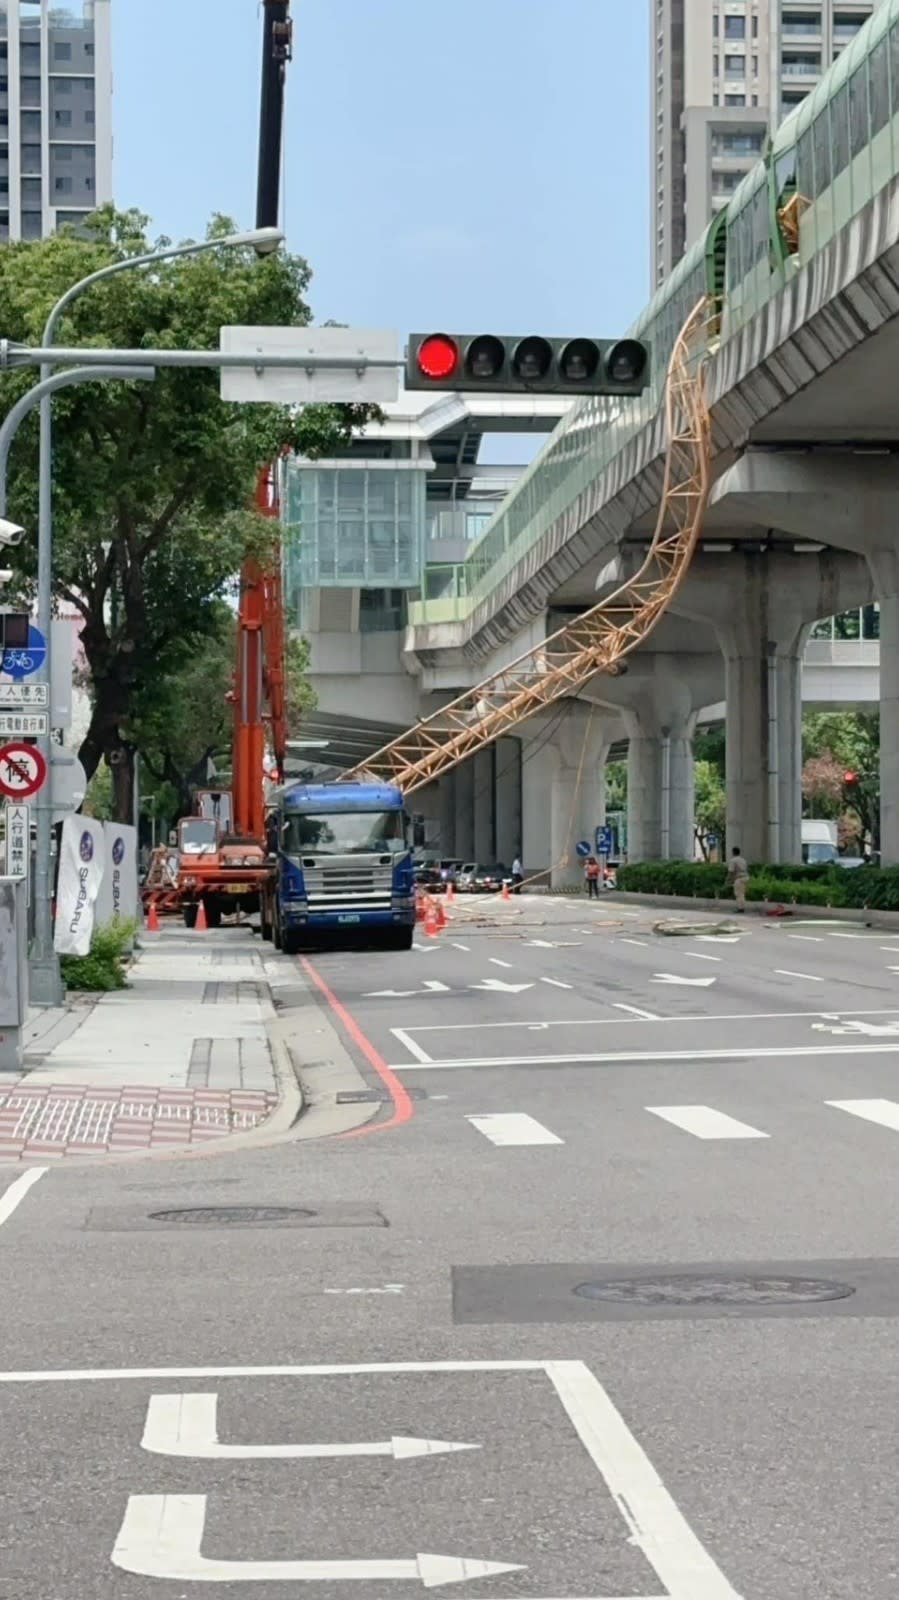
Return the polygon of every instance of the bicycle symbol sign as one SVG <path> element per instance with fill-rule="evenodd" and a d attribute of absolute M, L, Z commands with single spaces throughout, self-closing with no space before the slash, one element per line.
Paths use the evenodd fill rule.
<path fill-rule="evenodd" d="M 46 660 L 47 648 L 45 637 L 34 625 L 29 626 L 28 643 L 25 649 L 8 649 L 3 652 L 0 669 L 15 681 L 21 681 L 42 668 Z"/>

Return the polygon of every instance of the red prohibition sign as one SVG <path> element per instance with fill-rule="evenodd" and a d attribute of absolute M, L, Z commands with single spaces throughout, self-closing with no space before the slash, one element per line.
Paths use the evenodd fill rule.
<path fill-rule="evenodd" d="M 0 747 L 0 794 L 12 799 L 23 800 L 35 795 L 43 786 L 47 777 L 47 762 L 37 747 L 23 743 L 11 743 Z"/>

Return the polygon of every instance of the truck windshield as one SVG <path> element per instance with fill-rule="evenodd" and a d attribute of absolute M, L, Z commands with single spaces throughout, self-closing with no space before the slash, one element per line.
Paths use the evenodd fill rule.
<path fill-rule="evenodd" d="M 306 853 L 337 855 L 355 853 L 393 853 L 402 851 L 405 847 L 403 816 L 400 811 L 317 814 L 291 814 L 284 820 L 282 836 L 282 848 L 289 856 L 300 856 Z"/>
<path fill-rule="evenodd" d="M 216 823 L 212 820 L 196 819 L 183 822 L 181 827 L 180 846 L 184 854 L 198 854 L 216 850 Z"/>

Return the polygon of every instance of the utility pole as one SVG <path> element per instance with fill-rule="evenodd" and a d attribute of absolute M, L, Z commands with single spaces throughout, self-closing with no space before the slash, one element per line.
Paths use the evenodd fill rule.
<path fill-rule="evenodd" d="M 278 223 L 283 131 L 284 89 L 287 65 L 292 58 L 292 23 L 289 16 L 290 0 L 263 0 L 263 42 L 256 222 L 257 227 L 276 227 Z"/>

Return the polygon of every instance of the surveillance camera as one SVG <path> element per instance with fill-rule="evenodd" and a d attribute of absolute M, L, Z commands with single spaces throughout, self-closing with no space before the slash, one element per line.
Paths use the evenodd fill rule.
<path fill-rule="evenodd" d="M 15 546 L 21 543 L 25 536 L 26 531 L 23 527 L 5 519 L 0 518 L 0 546 Z"/>

